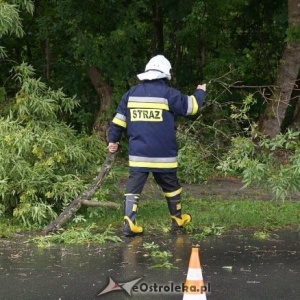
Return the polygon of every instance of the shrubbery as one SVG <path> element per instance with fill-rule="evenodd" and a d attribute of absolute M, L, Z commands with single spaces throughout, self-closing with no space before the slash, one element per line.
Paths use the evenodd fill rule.
<path fill-rule="evenodd" d="M 272 193 L 275 199 L 285 200 L 294 194 L 300 193 L 300 131 L 288 130 L 284 133 L 278 135 L 274 138 L 269 138 L 259 133 L 257 129 L 257 124 L 248 115 L 249 111 L 256 102 L 253 94 L 250 94 L 245 97 L 241 106 L 231 105 L 232 114 L 227 117 L 223 116 L 223 122 L 212 126 L 208 125 L 199 118 L 199 120 L 183 130 L 179 130 L 178 135 L 178 139 L 180 147 L 179 156 L 179 168 L 180 178 L 182 182 L 199 184 L 215 174 L 235 176 L 241 178 L 245 186 L 256 185 Z M 228 133 L 228 128 L 234 124 L 239 124 L 240 131 Z M 208 138 L 213 135 L 213 140 Z M 198 133 L 202 130 L 202 136 Z"/>
<path fill-rule="evenodd" d="M 192 183 L 198 184 L 206 181 L 213 172 L 213 167 L 210 163 L 209 158 L 212 154 L 204 148 L 204 146 L 194 137 L 185 135 L 178 133 L 178 140 L 181 145 L 178 155 L 179 165 L 178 173 L 180 174 L 180 181 L 191 184 Z"/>
<path fill-rule="evenodd" d="M 299 193 L 300 187 L 300 141 L 299 143 L 300 132 L 296 132 L 289 130 L 284 134 L 280 134 L 273 139 L 263 138 L 237 137 L 232 139 L 232 147 L 219 165 L 219 169 L 226 174 L 230 174 L 235 173 L 242 177 L 245 186 L 254 185 L 260 186 L 270 191 L 274 194 L 275 198 L 283 200 L 283 201 L 293 193 Z"/>
<path fill-rule="evenodd" d="M 0 206 L 2 213 L 12 213 L 16 218 L 21 219 L 28 225 L 33 224 L 43 225 L 52 218 L 80 192 L 84 189 L 86 181 L 90 180 L 103 160 L 106 152 L 104 143 L 96 137 L 78 133 L 63 121 L 77 105 L 75 98 L 66 97 L 62 90 L 55 91 L 49 88 L 39 80 L 34 78 L 34 70 L 25 63 L 14 69 L 16 83 L 21 86 L 12 106 L 8 109 L 8 113 L 0 118 Z"/>
<path fill-rule="evenodd" d="M 233 112 L 231 118 L 239 122 L 248 122 L 244 129 L 244 134 L 232 136 L 231 145 L 227 152 L 220 161 L 218 169 L 225 174 L 234 174 L 240 176 L 246 186 L 252 185 L 256 185 L 268 190 L 274 195 L 276 199 L 280 199 L 283 201 L 294 193 L 300 191 L 300 132 L 288 129 L 285 133 L 279 134 L 274 138 L 270 138 L 261 134 L 257 129 L 257 124 L 250 119 L 247 114 L 256 100 L 252 94 L 244 98 L 242 108 L 232 107 Z"/>

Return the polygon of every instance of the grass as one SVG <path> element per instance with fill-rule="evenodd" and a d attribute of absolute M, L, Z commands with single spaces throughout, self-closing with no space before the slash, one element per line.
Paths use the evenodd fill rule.
<path fill-rule="evenodd" d="M 15 233 L 22 231 L 24 229 L 20 223 L 14 221 L 13 219 L 9 218 L 4 218 L 3 216 L 1 217 L 0 218 L 0 238 L 13 238 Z"/>
<path fill-rule="evenodd" d="M 235 230 L 252 229 L 263 232 L 281 229 L 300 230 L 300 202 L 286 202 L 282 203 L 270 201 L 246 200 L 208 200 L 203 200 L 190 198 L 182 202 L 183 212 L 192 214 L 192 224 L 186 229 L 192 232 L 203 230 L 208 233 L 216 235 L 231 230 Z M 120 232 L 122 227 L 123 213 L 123 209 L 118 210 L 103 208 L 90 208 L 84 212 L 85 214 L 84 221 L 75 223 L 74 221 L 70 221 L 66 226 L 72 233 L 73 227 L 84 229 L 90 228 L 104 231 L 109 227 L 111 231 L 106 235 L 105 240 L 109 241 L 109 235 L 114 236 L 115 232 Z M 150 201 L 140 201 L 138 215 L 138 224 L 144 227 L 146 232 L 166 232 L 170 230 L 171 221 L 165 200 L 159 200 L 155 199 Z M 12 238 L 15 232 L 26 230 L 23 226 L 12 219 L 0 217 L 0 238 Z M 61 239 L 60 242 L 65 242 Z"/>
<path fill-rule="evenodd" d="M 252 228 L 258 230 L 273 230 L 281 228 L 293 228 L 300 229 L 300 202 L 289 202 L 281 203 L 252 200 L 234 200 L 224 201 L 220 200 L 214 201 L 194 199 L 183 201 L 183 212 L 191 213 L 193 228 L 199 229 L 213 225 L 223 227 L 229 230 L 234 229 L 245 229 Z M 165 201 L 150 201 L 146 203 L 142 203 L 139 207 L 139 219 L 142 226 L 153 228 L 157 227 L 155 224 L 166 226 L 170 224 L 169 216 Z"/>
<path fill-rule="evenodd" d="M 183 197 L 182 205 L 183 213 L 190 213 L 192 216 L 192 223 L 186 227 L 187 231 L 196 234 L 201 234 L 202 238 L 208 235 L 219 235 L 230 230 L 237 230 L 252 229 L 258 232 L 256 238 L 264 238 L 268 236 L 267 232 L 279 229 L 287 229 L 300 231 L 300 201 L 296 202 L 289 202 L 263 201 L 248 199 L 239 199 L 233 198 L 229 200 L 215 199 L 196 199 L 186 193 Z M 94 196 L 100 200 L 105 201 L 112 201 L 121 204 L 122 208 L 118 210 L 109 208 L 104 208 L 94 207 L 88 208 L 84 207 L 79 210 L 74 218 L 66 224 L 65 230 L 60 231 L 58 235 L 52 237 L 48 240 L 41 239 L 39 242 L 46 245 L 53 242 L 58 243 L 91 243 L 118 242 L 118 235 L 122 234 L 121 232 L 123 224 L 123 187 L 118 186 L 121 179 L 125 181 L 128 175 L 127 171 L 122 164 L 116 164 L 106 179 L 105 184 L 98 190 Z M 171 220 L 166 201 L 161 194 L 160 199 L 144 200 L 143 196 L 139 204 L 138 217 L 138 224 L 144 227 L 145 232 L 152 232 L 158 234 L 164 232 L 168 232 L 171 228 Z M 9 239 L 14 237 L 15 233 L 27 231 L 29 234 L 38 230 L 37 225 L 25 228 L 22 222 L 18 221 L 14 218 L 9 218 L 0 213 L 0 238 L 5 238 Z"/>

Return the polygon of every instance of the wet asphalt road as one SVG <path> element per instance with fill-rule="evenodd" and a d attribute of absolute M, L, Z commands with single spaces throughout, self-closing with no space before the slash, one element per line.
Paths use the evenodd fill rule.
<path fill-rule="evenodd" d="M 185 281 L 188 269 L 191 250 L 200 241 L 187 234 L 180 234 L 176 235 L 168 234 L 157 236 L 150 233 L 141 237 L 125 240 L 120 244 L 113 244 L 102 246 L 64 246 L 48 249 L 40 249 L 30 244 L 22 244 L 0 240 L 0 300 L 12 300 L 16 299 L 33 300 L 52 299 L 73 300 L 77 299 L 84 300 L 97 299 L 101 300 L 120 299 L 183 299 L 183 294 L 180 289 Z M 269 240 L 259 240 L 254 238 L 252 232 L 238 232 L 215 237 L 208 237 L 200 242 L 200 258 L 205 285 L 211 289 L 206 298 L 211 300 L 260 299 L 267 300 L 300 299 L 300 232 L 276 232 Z M 167 260 L 172 264 L 173 269 L 159 268 L 153 268 L 156 262 L 148 255 L 151 251 L 144 248 L 143 243 L 153 243 L 159 246 L 160 251 L 169 251 L 174 255 Z M 115 283 L 115 291 L 99 295 L 107 286 L 110 276 Z M 121 285 L 137 279 L 136 284 L 126 292 L 127 285 Z"/>

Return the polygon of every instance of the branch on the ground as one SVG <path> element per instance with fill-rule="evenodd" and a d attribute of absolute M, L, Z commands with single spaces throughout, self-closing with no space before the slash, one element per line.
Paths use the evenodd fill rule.
<path fill-rule="evenodd" d="M 82 206 L 83 205 L 91 207 L 107 207 L 119 209 L 120 208 L 120 204 L 114 203 L 115 202 L 99 201 L 83 200 L 82 202 Z"/>
<path fill-rule="evenodd" d="M 109 207 L 118 209 L 121 205 L 114 203 L 110 202 L 98 201 L 100 202 L 88 200 L 93 196 L 100 185 L 101 185 L 108 174 L 115 160 L 116 154 L 114 154 L 108 154 L 105 161 L 102 166 L 100 172 L 93 182 L 88 188 L 88 189 L 76 197 L 53 222 L 48 225 L 43 229 L 43 233 L 46 234 L 57 231 L 60 228 L 69 220 L 70 220 L 75 213 L 80 209 L 82 205 L 93 206 L 98 206 Z"/>

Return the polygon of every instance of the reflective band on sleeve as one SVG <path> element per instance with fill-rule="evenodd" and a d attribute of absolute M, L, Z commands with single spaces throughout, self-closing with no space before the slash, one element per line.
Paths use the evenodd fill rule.
<path fill-rule="evenodd" d="M 173 192 L 164 193 L 164 197 L 165 196 L 169 198 L 173 197 L 177 195 L 181 194 L 182 190 L 182 188 L 179 189 Z M 176 208 L 179 209 L 181 208 Z"/>
<path fill-rule="evenodd" d="M 126 121 L 126 117 L 123 115 L 119 113 L 118 112 L 112 121 L 114 123 L 122 127 L 126 128 L 127 125 Z"/>
<path fill-rule="evenodd" d="M 199 106 L 198 108 L 198 103 L 195 97 L 196 96 L 191 96 L 193 102 L 193 106 L 192 115 L 196 114 L 198 112 Z"/>
<path fill-rule="evenodd" d="M 117 113 L 115 117 L 123 121 L 126 121 L 126 116 L 122 114 L 118 113 Z"/>
<path fill-rule="evenodd" d="M 198 104 L 196 99 L 195 96 L 188 96 L 188 104 L 187 115 L 193 115 L 197 113 L 198 109 Z"/>

